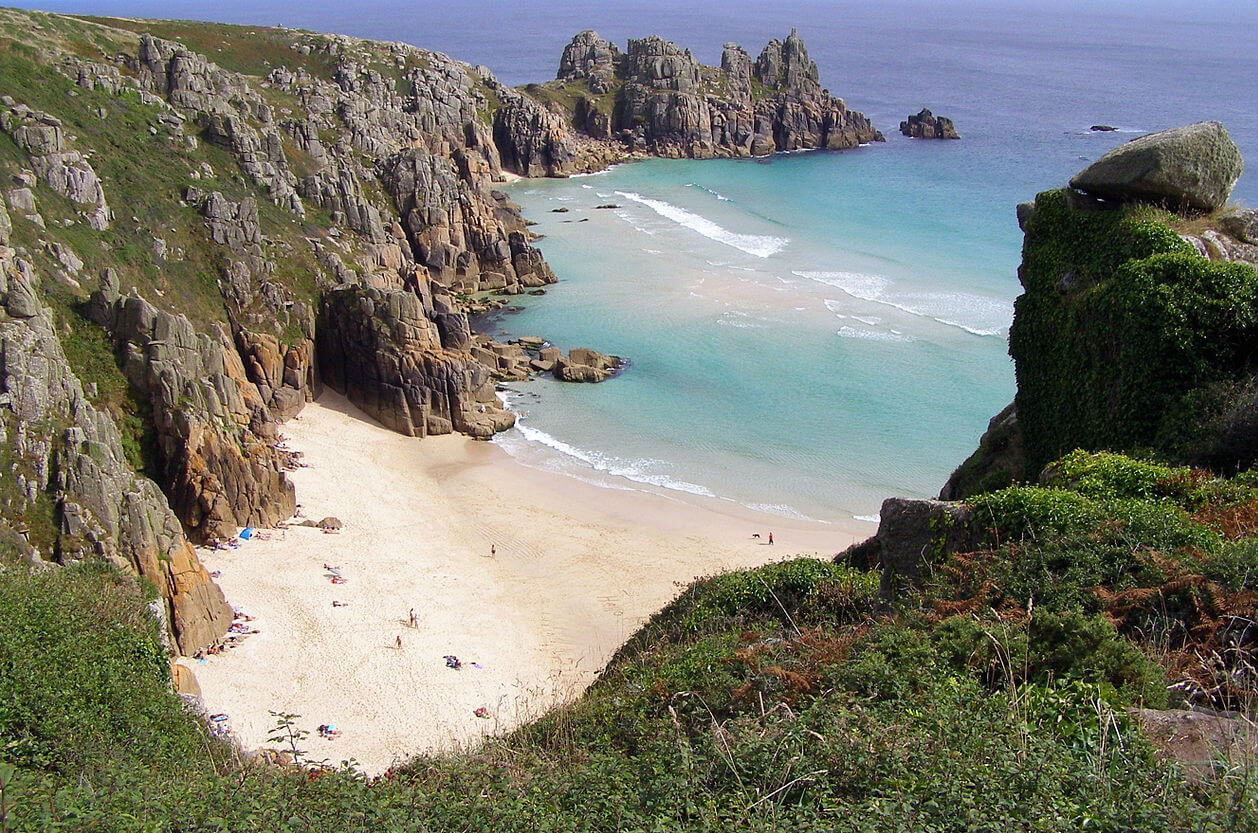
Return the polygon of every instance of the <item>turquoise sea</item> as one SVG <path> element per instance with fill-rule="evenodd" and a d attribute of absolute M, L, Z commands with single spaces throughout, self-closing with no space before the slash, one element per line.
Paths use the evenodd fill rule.
<path fill-rule="evenodd" d="M 752 52 L 797 26 L 830 89 L 872 118 L 889 142 L 842 153 L 803 153 L 740 161 L 648 161 L 564 181 L 526 181 L 510 187 L 561 281 L 544 296 L 519 298 L 520 311 L 484 322 L 495 334 L 546 336 L 562 347 L 587 346 L 629 358 L 629 369 L 601 386 L 523 383 L 506 395 L 521 414 L 521 426 L 496 440 L 524 462 L 612 486 L 709 494 L 779 513 L 829 520 L 874 516 L 885 495 L 934 495 L 1014 389 L 1006 346 L 1021 240 L 1014 205 L 1057 185 L 1112 146 L 1142 133 L 1204 119 L 1222 120 L 1258 171 L 1258 110 L 1252 107 L 1253 78 L 1258 77 L 1258 5 L 1244 3 L 1111 0 L 1107 2 L 776 2 L 519 2 L 304 2 L 222 0 L 217 3 L 127 1 L 29 3 L 48 10 L 286 25 L 413 43 L 487 66 L 509 84 L 551 79 L 562 47 L 577 30 L 591 27 L 616 40 L 656 33 L 688 46 L 705 63 L 716 63 L 724 40 L 739 41 Z M 924 106 L 955 119 L 961 142 L 917 142 L 897 136 L 898 121 Z M 1238 184 L 1236 199 L 1258 205 L 1258 174 L 1250 172 Z M 1096 122 L 1118 126 L 1119 133 L 1090 133 Z"/>

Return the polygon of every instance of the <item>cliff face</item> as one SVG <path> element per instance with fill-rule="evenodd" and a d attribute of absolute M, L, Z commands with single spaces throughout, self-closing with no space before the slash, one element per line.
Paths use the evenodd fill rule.
<path fill-rule="evenodd" d="M 59 563 L 105 557 L 151 581 L 163 599 L 168 625 L 179 649 L 189 654 L 221 635 L 233 619 L 231 610 L 201 564 L 158 486 L 129 467 L 118 430 L 110 416 L 92 405 L 63 352 L 51 310 L 39 300 L 36 287 L 41 276 L 11 248 L 0 246 L 0 383 L 3 406 L 0 410 L 0 439 L 7 470 L 0 491 L 0 527 L 22 534 L 31 559 L 50 558 Z"/>
<path fill-rule="evenodd" d="M 549 369 L 560 377 L 596 381 L 615 372 L 617 360 L 585 363 L 472 334 L 465 309 L 554 282 L 516 207 L 494 186 L 509 175 L 554 176 L 598 168 L 632 154 L 739 156 L 813 147 L 849 147 L 881 136 L 823 88 L 799 38 L 771 42 L 755 61 L 737 46 L 727 46 L 721 68 L 703 67 L 686 51 L 657 37 L 632 41 L 624 54 L 589 31 L 576 37 L 561 60 L 562 107 L 548 86 L 538 97 L 501 85 L 489 72 L 416 47 L 280 29 L 102 18 L 90 20 L 0 9 L 0 24 L 13 36 L 0 42 L 0 176 L 0 262 L 4 268 L 2 462 L 13 475 L 1 496 L 0 533 L 17 535 L 32 561 L 110 557 L 150 579 L 164 599 L 177 648 L 192 651 L 221 635 L 231 615 L 189 545 L 280 522 L 294 511 L 295 493 L 284 472 L 294 463 L 278 444 L 277 422 L 297 414 L 326 381 L 394 430 L 413 436 L 454 432 L 485 438 L 514 420 L 493 395 L 495 382 Z"/>
<path fill-rule="evenodd" d="M 480 69 L 413 47 L 287 31 L 113 20 L 93 22 L 7 9 L 0 20 L 24 41 L 0 44 L 0 170 L 5 180 L 0 208 L 0 262 L 3 266 L 3 462 L 7 470 L 0 521 L 35 561 L 108 557 L 150 579 L 164 599 L 176 648 L 191 653 L 224 633 L 232 615 L 188 543 L 233 536 L 243 526 L 273 524 L 291 515 L 296 497 L 284 471 L 294 463 L 278 446 L 277 421 L 297 414 L 326 380 L 391 428 L 415 436 L 456 431 L 483 438 L 513 422 L 494 395 L 494 381 L 519 369 L 501 367 L 498 344 L 472 334 L 461 305 L 476 293 L 516 294 L 554 281 L 515 207 L 494 185 L 508 173 L 560 175 L 576 168 L 581 143 L 557 116 Z"/>
<path fill-rule="evenodd" d="M 817 69 L 800 38 L 794 32 L 783 41 L 771 40 L 755 61 L 737 44 L 725 44 L 720 68 L 700 65 L 687 50 L 656 36 L 629 40 L 626 53 L 589 30 L 579 33 L 563 51 L 556 82 L 524 88 L 566 118 L 576 130 L 592 138 L 609 141 L 632 153 L 679 157 L 748 156 L 808 148 L 844 149 L 883 138 L 862 114 L 850 110 L 820 86 Z"/>
<path fill-rule="evenodd" d="M 1019 277 L 1025 291 L 1017 300 L 1009 343 L 1019 385 L 1014 405 L 994 421 L 975 455 L 953 474 L 942 496 L 956 499 L 1037 475 L 1047 463 L 1074 449 L 1143 452 L 1228 473 L 1251 468 L 1258 459 L 1258 372 L 1253 347 L 1258 341 L 1258 247 L 1245 239 L 1253 211 L 1222 208 L 1242 167 L 1238 153 L 1220 124 L 1210 123 L 1153 134 L 1116 148 L 1072 180 L 1076 190 L 1046 191 L 1017 212 L 1025 234 Z M 1179 215 L 1159 206 L 1166 204 L 1185 209 Z"/>

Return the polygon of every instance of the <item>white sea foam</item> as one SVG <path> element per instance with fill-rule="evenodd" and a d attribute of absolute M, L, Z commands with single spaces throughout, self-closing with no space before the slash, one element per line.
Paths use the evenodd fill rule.
<path fill-rule="evenodd" d="M 819 519 L 809 516 L 786 504 L 755 503 L 745 504 L 747 508 L 757 511 L 789 518 L 815 523 L 829 524 L 833 522 Z"/>
<path fill-rule="evenodd" d="M 687 183 L 686 187 L 694 188 L 711 195 L 722 201 L 732 201 L 730 198 L 723 195 L 716 191 L 695 183 Z"/>
<path fill-rule="evenodd" d="M 646 206 L 658 214 L 708 238 L 760 258 L 766 258 L 784 249 L 789 242 L 789 238 L 764 235 L 739 234 L 728 230 L 706 218 L 666 202 L 649 198 L 633 192 L 616 191 L 617 195 Z"/>
<path fill-rule="evenodd" d="M 854 516 L 854 520 L 876 523 L 880 522 L 880 514 L 875 514 L 873 515 L 858 515 Z"/>
<path fill-rule="evenodd" d="M 998 336 L 1004 332 L 1004 323 L 1012 318 L 1012 308 L 1009 302 L 968 293 L 890 292 L 891 281 L 882 276 L 846 271 L 792 271 L 794 275 L 835 287 L 852 297 L 892 307 L 916 316 L 929 318 L 939 323 L 960 329 L 977 336 Z M 825 305 L 833 312 L 838 312 L 828 300 Z"/>
<path fill-rule="evenodd" d="M 912 341 L 915 339 L 893 331 L 886 332 L 882 331 L 859 329 L 847 326 L 842 326 L 837 333 L 841 337 L 874 341 L 895 342 L 903 343 Z"/>
<path fill-rule="evenodd" d="M 664 464 L 660 461 L 647 459 L 639 460 L 626 460 L 598 452 L 578 448 L 518 420 L 516 428 L 521 436 L 530 443 L 546 446 L 564 456 L 578 461 L 595 470 L 635 482 L 702 496 L 715 497 L 714 493 L 705 487 L 649 471 Z M 510 446 L 503 446 L 510 452 Z"/>

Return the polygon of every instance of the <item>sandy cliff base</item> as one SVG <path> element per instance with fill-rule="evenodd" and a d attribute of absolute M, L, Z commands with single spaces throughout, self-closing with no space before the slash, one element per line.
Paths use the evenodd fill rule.
<path fill-rule="evenodd" d="M 277 712 L 298 713 L 300 726 L 313 734 L 303 745 L 312 760 L 351 760 L 373 775 L 417 752 L 449 749 L 517 725 L 556 703 L 578 695 L 632 631 L 678 592 L 678 585 L 719 570 L 751 566 L 803 553 L 829 556 L 874 527 L 814 525 L 751 513 L 715 500 L 682 501 L 649 492 L 607 489 L 521 466 L 493 445 L 451 436 L 414 440 L 387 431 L 330 392 L 285 427 L 291 447 L 304 452 L 307 465 L 292 476 L 306 517 L 336 516 L 345 526 L 337 535 L 306 527 L 271 531 L 269 540 L 250 540 L 236 550 L 202 552 L 232 605 L 255 618 L 249 625 L 260 631 L 223 654 L 183 662 L 194 669 L 210 712 L 229 714 L 231 729 L 247 748 L 265 747 Z M 319 739 L 313 730 L 330 722 L 343 732 L 336 740 Z M 333 584 L 324 564 L 338 568 L 346 583 Z M 773 547 L 750 533 L 774 531 Z M 444 656 L 458 656 L 462 669 L 448 669 Z M 409 610 L 416 611 L 418 627 L 409 627 Z"/>

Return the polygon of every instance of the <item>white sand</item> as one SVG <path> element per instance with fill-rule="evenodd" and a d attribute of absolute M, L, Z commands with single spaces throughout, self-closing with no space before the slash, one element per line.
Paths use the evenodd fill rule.
<path fill-rule="evenodd" d="M 370 775 L 414 754 L 468 745 L 484 734 L 504 731 L 581 692 L 633 630 L 695 577 L 801 554 L 829 555 L 874 530 L 872 525 L 829 526 L 746 512 L 722 501 L 602 488 L 520 465 L 494 445 L 452 436 L 415 440 L 387 431 L 330 391 L 283 429 L 309 466 L 292 474 L 307 517 L 335 516 L 345 524 L 339 535 L 304 527 L 273 531 L 271 540 L 246 541 L 239 550 L 201 552 L 233 606 L 255 617 L 256 635 L 205 662 L 181 661 L 196 672 L 208 711 L 228 713 L 232 730 L 247 748 L 264 747 L 278 711 L 297 713 L 312 736 L 303 744 L 312 759 L 353 760 Z M 331 742 L 313 735 L 321 723 L 334 723 L 344 734 Z M 331 585 L 324 563 L 340 568 L 348 583 Z M 775 532 L 776 546 L 750 538 L 751 531 Z M 465 665 L 458 671 L 445 667 L 443 654 L 457 655 Z M 411 607 L 420 619 L 415 630 L 406 624 Z M 483 706 L 492 716 L 483 720 L 472 713 Z"/>

